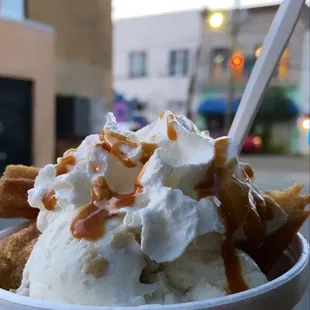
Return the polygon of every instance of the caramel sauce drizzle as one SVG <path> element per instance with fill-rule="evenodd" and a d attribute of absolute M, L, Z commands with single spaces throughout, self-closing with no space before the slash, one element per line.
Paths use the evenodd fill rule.
<path fill-rule="evenodd" d="M 71 148 L 67 150 L 66 150 L 63 155 L 63 157 L 67 157 L 72 155 L 76 150 L 75 148 Z"/>
<path fill-rule="evenodd" d="M 123 163 L 126 168 L 131 168 L 136 166 L 125 153 L 120 148 L 124 145 L 130 148 L 136 148 L 141 147 L 142 151 L 139 161 L 144 165 L 141 170 L 136 179 L 134 192 L 126 194 L 119 194 L 111 190 L 108 185 L 106 179 L 102 176 L 96 178 L 92 186 L 92 201 L 88 205 L 84 206 L 74 219 L 71 225 L 71 231 L 74 237 L 81 240 L 82 238 L 93 241 L 97 240 L 103 236 L 105 232 L 105 225 L 107 221 L 116 215 L 112 214 L 112 210 L 133 206 L 137 196 L 143 192 L 143 187 L 139 183 L 139 179 L 145 165 L 158 147 L 158 144 L 143 142 L 139 143 L 131 140 L 124 136 L 109 130 L 104 130 L 100 136 L 100 141 L 96 146 L 102 148 L 116 157 Z M 95 173 L 97 170 L 97 166 L 93 164 L 92 168 Z"/>
<path fill-rule="evenodd" d="M 51 211 L 53 211 L 57 202 L 57 200 L 55 196 L 55 192 L 56 191 L 52 190 L 44 196 L 42 200 L 43 203 L 46 210 Z"/>
<path fill-rule="evenodd" d="M 222 255 L 224 262 L 225 270 L 228 286 L 228 293 L 232 294 L 244 291 L 248 289 L 248 287 L 243 278 L 242 273 L 240 261 L 235 249 L 232 243 L 232 236 L 235 228 L 233 224 L 230 220 L 231 215 L 229 209 L 222 205 L 220 212 L 225 224 L 226 232 L 226 238 L 223 242 L 222 247 Z"/>
<path fill-rule="evenodd" d="M 142 164 L 145 164 L 153 154 L 158 147 L 158 145 L 154 143 L 142 142 L 141 143 L 130 140 L 129 138 L 122 135 L 114 132 L 108 129 L 105 130 L 100 133 L 100 142 L 95 146 L 103 148 L 106 151 L 114 155 L 125 167 L 130 168 L 136 167 L 137 163 L 134 162 L 129 158 L 127 153 L 122 150 L 122 146 L 126 146 L 132 149 L 137 149 L 135 148 L 141 147 L 142 151 L 142 154 L 139 160 Z"/>
<path fill-rule="evenodd" d="M 156 143 L 152 143 L 142 142 L 140 144 L 142 148 L 142 154 L 140 158 L 140 161 L 143 165 L 147 163 L 150 158 L 154 153 L 158 146 Z"/>
<path fill-rule="evenodd" d="M 177 133 L 173 125 L 173 121 L 175 121 L 175 116 L 171 113 L 170 112 L 167 116 L 167 135 L 169 140 L 173 141 L 177 140 Z M 159 115 L 159 119 L 163 119 L 164 116 L 167 111 L 161 111 Z"/>
<path fill-rule="evenodd" d="M 254 177 L 254 172 L 251 166 L 247 164 L 246 163 L 243 167 L 243 169 L 246 175 L 249 179 L 253 179 Z"/>
<path fill-rule="evenodd" d="M 68 155 L 70 156 L 67 156 L 60 158 L 58 163 L 55 165 L 56 171 L 56 175 L 58 176 L 69 172 L 68 167 L 66 166 L 74 165 L 76 164 L 76 160 L 74 156 L 72 155 Z"/>
<path fill-rule="evenodd" d="M 290 211 L 284 208 L 288 216 L 287 221 L 277 230 L 270 234 L 264 231 L 264 236 L 262 244 L 259 247 L 254 243 L 247 241 L 240 242 L 238 246 L 245 252 L 253 258 L 263 272 L 267 275 L 270 270 L 283 252 L 287 248 L 291 242 L 293 237 L 299 230 L 310 214 L 310 211 L 302 209 L 295 209 L 293 204 Z M 265 204 L 263 208 L 259 209 L 262 206 L 257 202 L 257 207 L 260 213 L 262 219 L 266 224 L 266 221 L 272 221 L 274 217 L 273 211 L 277 206 L 276 202 L 268 196 L 264 196 L 263 199 Z"/>
<path fill-rule="evenodd" d="M 164 109 L 163 111 L 161 111 L 159 115 L 159 119 L 163 119 L 164 115 L 166 112 Z"/>
<path fill-rule="evenodd" d="M 173 114 L 169 114 L 167 117 L 167 135 L 169 139 L 169 140 L 173 141 L 177 140 L 177 133 L 173 125 L 173 121 L 175 120 L 175 116 Z"/>
<path fill-rule="evenodd" d="M 56 176 L 58 176 L 69 172 L 68 167 L 66 166 L 71 166 L 76 164 L 76 160 L 74 156 L 71 154 L 76 150 L 74 149 L 69 149 L 64 153 L 64 157 L 58 158 L 58 162 L 55 166 L 56 172 Z M 56 191 L 52 190 L 46 194 L 42 199 L 42 202 L 47 210 L 52 212 L 55 208 L 56 203 L 57 205 L 57 200 L 55 196 L 55 192 Z"/>
<path fill-rule="evenodd" d="M 73 236 L 78 239 L 82 239 L 83 238 L 92 241 L 100 239 L 105 234 L 105 225 L 108 219 L 110 219 L 118 215 L 110 214 L 113 210 L 131 206 L 135 203 L 136 198 L 143 190 L 143 186 L 136 184 L 134 192 L 126 194 L 121 194 L 111 191 L 104 177 L 98 177 L 93 185 L 92 199 L 91 203 L 83 207 L 73 221 L 70 228 Z"/>
<path fill-rule="evenodd" d="M 267 275 L 270 269 L 290 243 L 293 237 L 300 228 L 309 215 L 310 211 L 294 209 L 290 212 L 285 209 L 288 214 L 288 221 L 279 229 L 271 234 L 267 234 L 266 229 L 266 221 L 270 221 L 274 219 L 273 210 L 279 207 L 274 200 L 267 196 L 262 196 L 251 184 L 251 179 L 254 175 L 253 171 L 249 165 L 239 166 L 242 171 L 245 180 L 241 180 L 237 179 L 234 173 L 234 168 L 239 163 L 235 160 L 226 161 L 228 143 L 228 139 L 224 137 L 215 140 L 215 154 L 213 162 L 207 170 L 205 177 L 196 187 L 198 199 L 211 196 L 217 197 L 221 203 L 219 210 L 219 214 L 223 218 L 226 229 L 226 238 L 222 245 L 222 251 L 228 285 L 228 289 L 229 293 L 236 293 L 246 290 L 247 286 L 242 276 L 239 259 L 235 251 L 236 246 L 251 256 L 265 274 Z M 246 240 L 233 245 L 233 237 L 235 232 L 241 228 L 246 237 Z"/>
<path fill-rule="evenodd" d="M 196 185 L 197 199 L 213 196 L 217 197 L 221 203 L 219 213 L 225 223 L 226 233 L 225 239 L 222 245 L 222 252 L 228 284 L 228 291 L 232 294 L 246 290 L 248 287 L 242 276 L 240 261 L 233 245 L 233 235 L 240 227 L 252 242 L 256 239 L 255 243 L 261 243 L 261 237 L 256 237 L 262 235 L 263 230 L 262 222 L 257 211 L 254 203 L 254 199 L 249 199 L 250 195 L 250 184 L 237 179 L 234 174 L 231 165 L 226 164 L 226 158 L 228 143 L 227 138 L 220 138 L 215 141 L 215 154 L 213 163 L 208 168 L 204 179 Z"/>
<path fill-rule="evenodd" d="M 124 194 L 118 194 L 110 189 L 104 177 L 97 177 L 92 186 L 92 198 L 90 203 L 82 207 L 80 211 L 73 221 L 70 228 L 74 237 L 79 239 L 84 238 L 92 241 L 97 240 L 103 236 L 105 232 L 105 224 L 108 219 L 117 216 L 112 214 L 112 211 L 126 206 L 128 207 L 133 205 L 137 196 L 143 191 L 143 187 L 139 183 L 139 179 L 145 165 L 158 147 L 158 144 L 143 142 L 139 143 L 131 140 L 124 136 L 109 130 L 104 130 L 100 136 L 100 141 L 97 145 L 117 157 L 126 167 L 131 168 L 138 164 L 132 162 L 128 156 L 120 149 L 124 145 L 132 149 L 140 147 L 142 151 L 139 161 L 144 165 L 141 170 L 136 179 L 135 189 L 132 193 Z M 69 172 L 67 165 L 75 165 L 76 160 L 72 153 L 75 150 L 69 150 L 64 154 L 68 155 L 59 159 L 56 168 L 56 174 L 59 175 Z M 47 210 L 53 211 L 57 202 L 54 191 L 50 191 L 42 200 Z M 99 171 L 99 167 L 95 163 L 91 162 L 91 169 L 94 173 Z"/>

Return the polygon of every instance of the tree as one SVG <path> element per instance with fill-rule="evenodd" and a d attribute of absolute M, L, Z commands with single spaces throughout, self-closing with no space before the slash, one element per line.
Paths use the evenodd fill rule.
<path fill-rule="evenodd" d="M 252 132 L 258 127 L 262 128 L 260 135 L 263 141 L 263 152 L 269 152 L 273 149 L 272 140 L 272 125 L 275 123 L 284 122 L 288 122 L 294 119 L 298 114 L 298 110 L 294 103 L 290 99 L 287 94 L 284 88 L 276 86 L 268 88 L 264 97 L 262 103 L 255 120 L 252 128 Z"/>
<path fill-rule="evenodd" d="M 295 118 L 298 114 L 298 110 L 288 96 L 284 88 L 278 86 L 274 86 L 268 88 L 264 97 L 259 111 L 257 116 L 257 120 L 261 122 L 272 122 L 272 123 L 276 122 L 289 121 Z"/>

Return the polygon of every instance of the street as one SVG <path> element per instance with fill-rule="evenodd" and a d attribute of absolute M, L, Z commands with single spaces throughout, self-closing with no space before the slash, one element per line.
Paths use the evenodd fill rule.
<path fill-rule="evenodd" d="M 304 193 L 310 193 L 309 170 L 309 162 L 307 159 L 299 158 L 268 157 L 250 157 L 243 157 L 241 161 L 250 163 L 254 170 L 256 177 L 256 183 L 260 189 L 276 189 L 281 190 L 297 182 L 305 184 Z M 296 310 L 309 310 L 309 298 L 310 290 L 309 287 L 303 299 L 295 309 Z M 309 220 L 301 230 L 303 235 L 309 240 L 310 231 L 309 228 Z M 16 221 L 0 220 L 0 229 L 9 225 L 16 223 Z"/>

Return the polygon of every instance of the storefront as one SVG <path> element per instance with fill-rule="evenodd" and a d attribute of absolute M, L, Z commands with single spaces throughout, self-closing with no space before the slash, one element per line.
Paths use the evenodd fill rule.
<path fill-rule="evenodd" d="M 277 91 L 273 94 L 269 94 L 268 98 L 264 99 L 263 103 L 250 132 L 250 135 L 259 136 L 263 136 L 266 132 L 266 123 L 272 124 L 272 126 L 267 126 L 269 131 L 272 146 L 269 152 L 287 152 L 295 154 L 299 152 L 299 126 L 297 121 L 300 111 L 298 104 L 298 87 L 271 87 L 269 91 Z M 200 102 L 197 110 L 198 114 L 198 127 L 203 130 L 207 129 L 214 138 L 225 134 L 224 129 L 224 120 L 228 103 L 226 90 L 211 88 L 200 94 Z M 236 114 L 242 95 L 243 89 L 237 89 L 235 93 L 235 98 L 232 103 L 231 108 L 232 115 Z M 276 101 L 277 94 L 282 95 L 283 102 Z"/>
<path fill-rule="evenodd" d="M 0 142 L 0 174 L 7 164 L 21 164 L 41 166 L 54 160 L 54 140 L 55 135 L 54 116 L 54 65 L 54 32 L 52 28 L 41 24 L 25 21 L 14 21 L 0 17 Z"/>

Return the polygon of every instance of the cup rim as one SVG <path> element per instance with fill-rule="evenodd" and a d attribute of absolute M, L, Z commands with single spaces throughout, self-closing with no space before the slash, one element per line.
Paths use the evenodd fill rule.
<path fill-rule="evenodd" d="M 133 310 L 138 308 L 140 310 L 151 309 L 155 309 L 159 308 L 164 310 L 167 309 L 189 309 L 193 310 L 198 309 L 202 309 L 208 307 L 219 307 L 228 305 L 234 303 L 240 302 L 244 300 L 254 298 L 258 296 L 269 292 L 276 289 L 290 281 L 301 273 L 308 264 L 310 254 L 309 245 L 306 239 L 299 233 L 294 238 L 292 242 L 297 241 L 300 250 L 300 254 L 294 266 L 282 275 L 271 281 L 258 287 L 252 288 L 243 292 L 207 300 L 173 304 L 166 305 L 156 304 L 150 304 L 133 307 L 119 306 L 93 306 L 69 304 L 58 303 L 46 301 L 18 295 L 14 293 L 1 289 L 0 290 L 0 299 L 20 305 L 24 306 L 42 308 L 45 310 L 106 310 L 110 309 L 119 310 Z"/>

